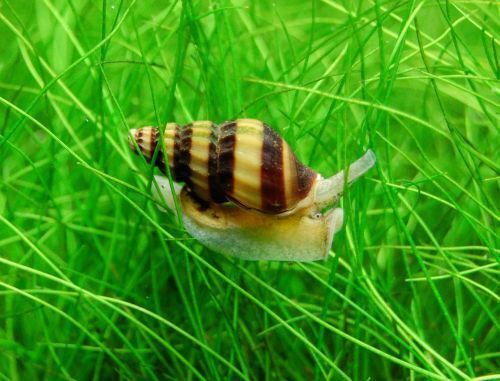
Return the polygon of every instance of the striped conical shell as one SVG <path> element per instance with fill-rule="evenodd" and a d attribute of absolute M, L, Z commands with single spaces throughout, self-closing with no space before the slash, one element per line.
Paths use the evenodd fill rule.
<path fill-rule="evenodd" d="M 184 183 L 197 197 L 208 202 L 222 203 L 229 200 L 246 208 L 258 210 L 264 213 L 279 214 L 294 209 L 298 203 L 307 197 L 318 175 L 311 169 L 299 162 L 287 143 L 267 125 L 255 119 L 240 119 L 235 121 L 226 122 L 218 126 L 209 121 L 197 121 L 182 127 L 174 123 L 168 123 L 163 134 L 168 161 L 175 180 Z M 146 159 L 151 160 L 160 136 L 159 130 L 151 127 L 145 127 L 131 132 Z M 165 162 L 161 152 L 157 156 L 156 165 L 165 172 Z"/>

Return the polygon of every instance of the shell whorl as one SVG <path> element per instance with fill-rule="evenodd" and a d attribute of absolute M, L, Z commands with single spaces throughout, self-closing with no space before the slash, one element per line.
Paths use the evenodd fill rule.
<path fill-rule="evenodd" d="M 182 127 L 174 123 L 168 123 L 163 133 L 163 139 L 169 164 L 175 181 L 184 182 L 190 191 L 203 201 L 219 203 L 231 201 L 245 208 L 254 209 L 264 213 L 279 214 L 292 210 L 308 196 L 318 176 L 314 171 L 301 163 L 281 136 L 261 121 L 253 119 L 239 119 L 218 125 L 208 121 L 197 121 Z M 147 160 L 151 162 L 160 139 L 160 130 L 151 126 L 135 130 L 131 130 L 131 134 Z M 165 172 L 165 160 L 161 152 L 157 152 L 155 165 Z M 131 148 L 135 151 L 135 145 L 130 141 Z"/>

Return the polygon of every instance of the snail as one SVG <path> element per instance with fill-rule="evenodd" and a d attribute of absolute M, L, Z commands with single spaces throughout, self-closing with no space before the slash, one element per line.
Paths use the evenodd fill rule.
<path fill-rule="evenodd" d="M 167 123 L 163 133 L 157 127 L 145 127 L 130 130 L 129 139 L 130 148 L 136 153 L 141 153 L 149 163 L 155 157 L 155 164 L 165 175 L 167 162 L 174 180 L 185 185 L 175 184 L 173 195 L 168 180 L 165 176 L 154 176 L 160 188 L 156 196 L 162 198 L 170 208 L 174 209 L 174 197 L 179 196 L 183 214 L 183 221 L 187 231 L 210 249 L 244 259 L 259 260 L 311 261 L 326 258 L 335 234 L 343 225 L 343 209 L 331 208 L 324 213 L 325 208 L 334 206 L 341 196 L 345 185 L 354 182 L 375 164 L 375 156 L 371 149 L 349 167 L 346 180 L 344 170 L 327 179 L 300 162 L 284 139 L 265 123 L 255 119 L 239 119 L 217 125 L 209 121 L 196 121 L 182 127 L 175 123 Z M 165 151 L 158 147 L 162 135 Z"/>

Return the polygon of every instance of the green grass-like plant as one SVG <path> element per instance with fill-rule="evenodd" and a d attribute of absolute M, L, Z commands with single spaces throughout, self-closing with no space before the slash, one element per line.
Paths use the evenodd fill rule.
<path fill-rule="evenodd" d="M 499 169 L 499 2 L 470 0 L 258 1 L 0 0 L 0 380 L 345 380 L 483 380 L 500 378 L 498 231 Z M 340 203 L 347 213 L 344 229 L 337 235 L 328 260 L 314 263 L 245 262 L 209 251 L 185 233 L 179 215 L 160 213 L 149 191 L 156 170 L 127 148 L 127 130 L 141 126 L 209 119 L 218 122 L 240 117 L 260 118 L 279 131 L 304 163 L 327 176 L 339 171 L 371 147 L 378 157 L 376 168 L 349 189 Z"/>

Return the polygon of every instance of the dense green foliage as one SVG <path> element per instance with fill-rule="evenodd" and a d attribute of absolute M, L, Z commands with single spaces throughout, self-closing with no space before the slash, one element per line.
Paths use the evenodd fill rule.
<path fill-rule="evenodd" d="M 386 1 L 382 0 L 254 1 L 0 0 L 0 380 L 220 379 L 284 380 L 325 379 L 469 379 L 497 373 L 500 348 L 498 329 L 498 273 L 499 127 L 498 78 L 499 18 L 498 1 Z M 378 166 L 348 191 L 342 201 L 347 216 L 345 228 L 336 237 L 328 261 L 308 264 L 243 262 L 207 250 L 185 233 L 176 215 L 159 213 L 148 191 L 155 170 L 127 149 L 127 129 L 140 126 L 208 119 L 218 122 L 239 117 L 262 118 L 284 136 L 303 162 L 327 176 L 337 172 L 370 147 L 377 153 Z"/>

